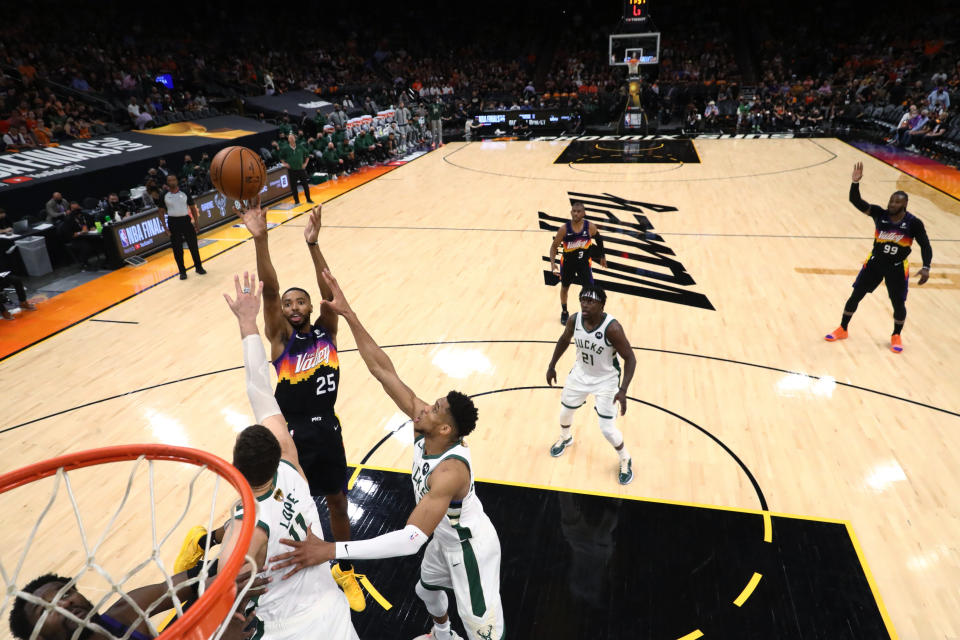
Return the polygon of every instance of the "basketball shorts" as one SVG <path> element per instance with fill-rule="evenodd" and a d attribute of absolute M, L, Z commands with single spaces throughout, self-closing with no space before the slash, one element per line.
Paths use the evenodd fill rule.
<path fill-rule="evenodd" d="M 352 623 L 350 609 L 346 596 L 337 588 L 326 591 L 313 608 L 301 615 L 283 618 L 278 620 L 258 622 L 257 631 L 251 640 L 302 640 L 321 637 L 325 640 L 359 640 Z"/>
<path fill-rule="evenodd" d="M 617 414 L 614 398 L 619 388 L 619 376 L 612 376 L 604 380 L 596 381 L 581 375 L 575 367 L 566 378 L 561 395 L 561 403 L 569 409 L 577 409 L 583 405 L 589 395 L 594 395 L 595 410 L 599 416 L 606 418 L 615 418 Z"/>
<path fill-rule="evenodd" d="M 300 465 L 304 472 L 313 496 L 325 496 L 345 491 L 347 480 L 347 468 L 341 426 L 338 418 L 334 412 L 325 415 L 288 417 L 288 427 L 297 449 Z"/>
<path fill-rule="evenodd" d="M 869 258 L 864 264 L 853 284 L 854 288 L 864 289 L 868 292 L 872 292 L 877 288 L 881 281 L 885 282 L 888 295 L 892 301 L 905 301 L 908 293 L 909 275 L 909 265 L 907 260 L 892 264 L 884 264 Z"/>
<path fill-rule="evenodd" d="M 435 537 L 428 542 L 421 565 L 420 582 L 425 589 L 452 591 L 458 612 L 467 634 L 465 640 L 499 640 L 504 636 L 505 626 L 500 596 L 500 569 L 501 551 L 498 537 L 494 527 L 490 524 L 481 531 L 471 531 L 472 537 L 462 540 L 460 546 L 450 547 L 441 545 Z"/>
<path fill-rule="evenodd" d="M 591 261 L 587 256 L 587 250 L 579 250 L 568 255 L 564 255 L 561 266 L 561 282 L 562 286 L 567 287 L 573 284 L 577 284 L 581 286 L 586 286 L 593 283 L 593 277 L 591 265 Z"/>

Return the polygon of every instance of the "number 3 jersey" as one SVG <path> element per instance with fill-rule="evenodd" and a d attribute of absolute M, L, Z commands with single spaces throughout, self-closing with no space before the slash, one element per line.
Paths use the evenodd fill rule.
<path fill-rule="evenodd" d="M 316 504 L 313 500 L 307 482 L 290 462 L 282 459 L 275 474 L 274 487 L 267 493 L 257 497 L 257 526 L 267 534 L 266 576 L 273 577 L 268 589 L 257 601 L 257 617 L 266 622 L 280 621 L 301 615 L 318 607 L 321 600 L 340 591 L 334 581 L 327 563 L 303 569 L 288 579 L 281 578 L 290 569 L 269 570 L 269 558 L 292 550 L 280 543 L 280 539 L 292 539 L 298 541 L 306 539 L 308 527 L 318 538 L 324 538 Z M 234 511 L 234 519 L 242 519 L 244 515 L 242 507 L 238 505 Z"/>
<path fill-rule="evenodd" d="M 620 368 L 617 356 L 616 350 L 606 338 L 606 331 L 615 318 L 609 314 L 605 314 L 599 325 L 590 332 L 585 329 L 582 322 L 582 313 L 575 313 L 575 328 L 573 337 L 577 352 L 574 366 L 570 373 L 577 377 L 582 384 L 598 384 L 618 379 L 620 375 Z"/>
<path fill-rule="evenodd" d="M 288 422 L 301 418 L 333 414 L 339 385 L 339 364 L 337 350 L 331 335 L 320 323 L 319 318 L 307 333 L 293 332 L 283 352 L 274 362 L 278 378 L 275 397 L 284 416 Z"/>

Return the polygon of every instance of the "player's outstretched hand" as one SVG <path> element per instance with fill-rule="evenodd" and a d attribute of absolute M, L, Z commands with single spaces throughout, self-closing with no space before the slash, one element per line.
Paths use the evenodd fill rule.
<path fill-rule="evenodd" d="M 322 300 L 322 306 L 331 310 L 339 315 L 344 315 L 350 312 L 351 308 L 337 282 L 329 269 L 324 269 L 322 274 L 324 279 L 330 288 L 332 293 L 332 300 Z"/>
<path fill-rule="evenodd" d="M 259 194 L 255 204 L 245 209 L 241 216 L 242 221 L 253 237 L 264 237 L 267 231 L 266 211 L 261 205 L 261 199 Z"/>
<path fill-rule="evenodd" d="M 864 163 L 860 162 L 855 163 L 851 178 L 852 182 L 857 183 L 862 179 L 863 173 L 863 164 Z"/>
<path fill-rule="evenodd" d="M 316 243 L 317 241 L 321 224 L 322 204 L 316 204 L 311 210 L 308 216 L 304 233 L 305 240 L 309 243 Z"/>
<path fill-rule="evenodd" d="M 336 547 L 334 543 L 324 541 L 313 534 L 311 525 L 307 532 L 307 538 L 303 541 L 297 541 L 290 539 L 281 539 L 280 543 L 293 548 L 294 550 L 269 558 L 270 570 L 292 569 L 281 578 L 286 580 L 304 568 L 328 562 L 334 559 L 336 554 Z"/>
<path fill-rule="evenodd" d="M 226 301 L 231 310 L 240 321 L 255 321 L 260 308 L 260 301 L 264 283 L 257 281 L 256 274 L 244 272 L 242 289 L 239 275 L 234 276 L 236 299 L 231 299 L 227 293 L 223 294 Z"/>
<path fill-rule="evenodd" d="M 553 386 L 557 381 L 557 377 L 556 372 L 554 367 L 548 367 L 546 374 L 546 379 L 549 386 Z"/>
<path fill-rule="evenodd" d="M 930 270 L 927 268 L 921 268 L 919 278 L 918 285 L 923 285 L 928 281 L 929 277 Z"/>
<path fill-rule="evenodd" d="M 627 404 L 626 391 L 620 389 L 616 395 L 615 394 L 614 402 L 619 403 L 621 408 L 620 415 L 622 416 L 626 414 Z"/>
<path fill-rule="evenodd" d="M 551 266 L 551 270 L 554 275 L 559 276 L 561 271 L 560 267 L 557 263 L 553 262 Z"/>

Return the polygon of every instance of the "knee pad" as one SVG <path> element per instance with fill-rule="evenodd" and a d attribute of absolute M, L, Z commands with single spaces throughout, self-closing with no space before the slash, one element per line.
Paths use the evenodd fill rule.
<path fill-rule="evenodd" d="M 600 429 L 604 437 L 612 446 L 617 447 L 623 444 L 623 439 L 621 431 L 615 427 L 615 418 L 611 417 L 603 417 L 598 414 L 598 421 Z"/>
<path fill-rule="evenodd" d="M 445 591 L 441 590 L 434 590 L 425 588 L 420 580 L 418 580 L 415 587 L 415 591 L 418 597 L 424 602 L 427 609 L 431 616 L 438 617 L 442 617 L 447 613 L 448 605 L 448 600 Z"/>
<path fill-rule="evenodd" d="M 572 425 L 572 420 L 576 409 L 571 409 L 565 405 L 561 404 L 559 415 L 560 424 L 563 426 L 568 426 Z"/>

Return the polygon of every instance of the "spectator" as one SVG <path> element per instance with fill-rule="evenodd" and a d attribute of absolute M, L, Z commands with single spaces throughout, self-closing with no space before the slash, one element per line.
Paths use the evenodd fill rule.
<path fill-rule="evenodd" d="M 715 101 L 712 100 L 707 103 L 703 116 L 705 126 L 713 128 L 715 126 L 719 117 L 720 113 Z"/>
<path fill-rule="evenodd" d="M 53 141 L 53 133 L 51 129 L 45 125 L 43 118 L 37 120 L 37 124 L 32 131 L 33 135 L 39 146 L 49 146 Z"/>
<path fill-rule="evenodd" d="M 137 119 L 141 114 L 141 109 L 139 105 L 135 96 L 131 96 L 128 103 L 127 107 L 127 111 L 129 115 L 132 122 L 136 123 Z"/>
<path fill-rule="evenodd" d="M 51 199 L 46 203 L 45 207 L 47 216 L 46 218 L 47 222 L 55 222 L 63 218 L 66 214 L 70 207 L 70 203 L 63 199 L 61 192 L 54 192 Z"/>
<path fill-rule="evenodd" d="M 950 98 L 949 94 L 944 88 L 943 84 L 939 84 L 933 91 L 931 91 L 927 98 L 931 108 L 936 108 L 949 109 L 950 105 Z"/>
<path fill-rule="evenodd" d="M 6 210 L 0 207 L 0 233 L 10 233 L 13 231 L 11 222 L 7 217 Z"/>

